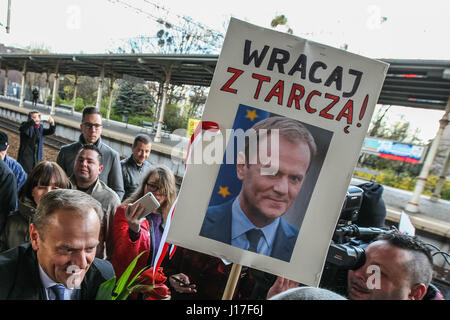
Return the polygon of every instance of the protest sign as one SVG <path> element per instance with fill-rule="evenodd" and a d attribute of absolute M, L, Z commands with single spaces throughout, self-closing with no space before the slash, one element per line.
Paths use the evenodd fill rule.
<path fill-rule="evenodd" d="M 180 191 L 167 242 L 225 259 L 234 263 L 247 266 L 314 286 L 318 285 L 330 242 L 363 141 L 388 68 L 387 64 L 287 34 L 258 27 L 232 18 L 215 71 L 202 120 L 216 122 L 221 131 L 204 132 L 202 139 L 192 147 L 190 158 Z"/>

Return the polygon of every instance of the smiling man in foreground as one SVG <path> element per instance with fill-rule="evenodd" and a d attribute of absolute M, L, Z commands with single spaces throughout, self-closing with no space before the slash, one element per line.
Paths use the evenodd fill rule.
<path fill-rule="evenodd" d="M 100 284 L 114 276 L 114 272 L 112 266 L 109 262 L 95 258 L 96 248 L 98 244 L 100 225 L 103 213 L 100 204 L 90 196 L 80 191 L 74 190 L 61 189 L 52 191 L 43 196 L 38 206 L 30 227 L 30 234 L 31 242 L 0 254 L 0 299 L 29 300 L 94 300 Z"/>

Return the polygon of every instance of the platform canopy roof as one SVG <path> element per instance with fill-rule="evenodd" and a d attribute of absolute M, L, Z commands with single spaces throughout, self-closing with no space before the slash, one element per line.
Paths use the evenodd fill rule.
<path fill-rule="evenodd" d="M 0 55 L 1 68 L 23 70 L 24 61 L 27 61 L 27 71 L 39 73 L 49 72 L 53 74 L 59 61 L 59 74 L 74 74 L 98 77 L 103 66 L 105 71 L 105 77 L 137 79 L 143 81 L 165 81 L 167 72 L 171 68 L 170 83 L 177 85 L 187 84 L 191 85 L 206 86 L 210 85 L 219 55 L 129 54 L 46 54 L 6 53 Z M 444 110 L 450 96 L 450 60 L 420 60 L 398 59 L 378 59 L 390 64 L 378 103 L 385 104 Z"/>

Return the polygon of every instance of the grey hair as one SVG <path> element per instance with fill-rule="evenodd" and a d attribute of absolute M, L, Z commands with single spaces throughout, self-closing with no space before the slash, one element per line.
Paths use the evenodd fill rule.
<path fill-rule="evenodd" d="M 326 289 L 304 286 L 305 287 L 292 288 L 278 294 L 270 298 L 269 300 L 347 300 L 346 298 L 336 293 Z"/>
<path fill-rule="evenodd" d="M 66 189 L 56 189 L 58 190 L 53 190 L 44 195 L 40 200 L 35 213 L 32 218 L 32 223 L 38 231 L 42 232 L 47 225 L 49 219 L 56 210 L 73 210 L 81 216 L 86 216 L 89 209 L 93 209 L 96 213 L 101 224 L 103 217 L 103 211 L 100 203 L 89 195 L 78 190 Z"/>

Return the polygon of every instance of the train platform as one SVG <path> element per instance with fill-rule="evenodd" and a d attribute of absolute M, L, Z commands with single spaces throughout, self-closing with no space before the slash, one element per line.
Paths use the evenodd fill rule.
<path fill-rule="evenodd" d="M 143 127 L 112 120 L 104 119 L 102 136 L 131 144 L 133 141 L 135 136 L 140 133 L 147 133 L 153 140 L 157 132 L 155 132 Z M 180 144 L 180 140 L 186 138 L 164 132 L 163 131 L 160 143 L 152 142 L 152 150 L 166 154 L 171 155 L 171 154 L 181 159 L 185 159 L 185 154 L 182 149 L 175 148 Z M 26 114 L 30 111 L 35 109 L 44 114 L 50 114 L 50 106 L 45 106 L 39 102 L 35 107 L 31 101 L 24 100 L 24 108 L 19 108 L 19 99 L 11 97 L 0 96 L 0 105 L 13 111 Z M 56 122 L 63 125 L 74 128 L 79 128 L 82 114 L 68 108 L 56 107 L 54 117 Z"/>

